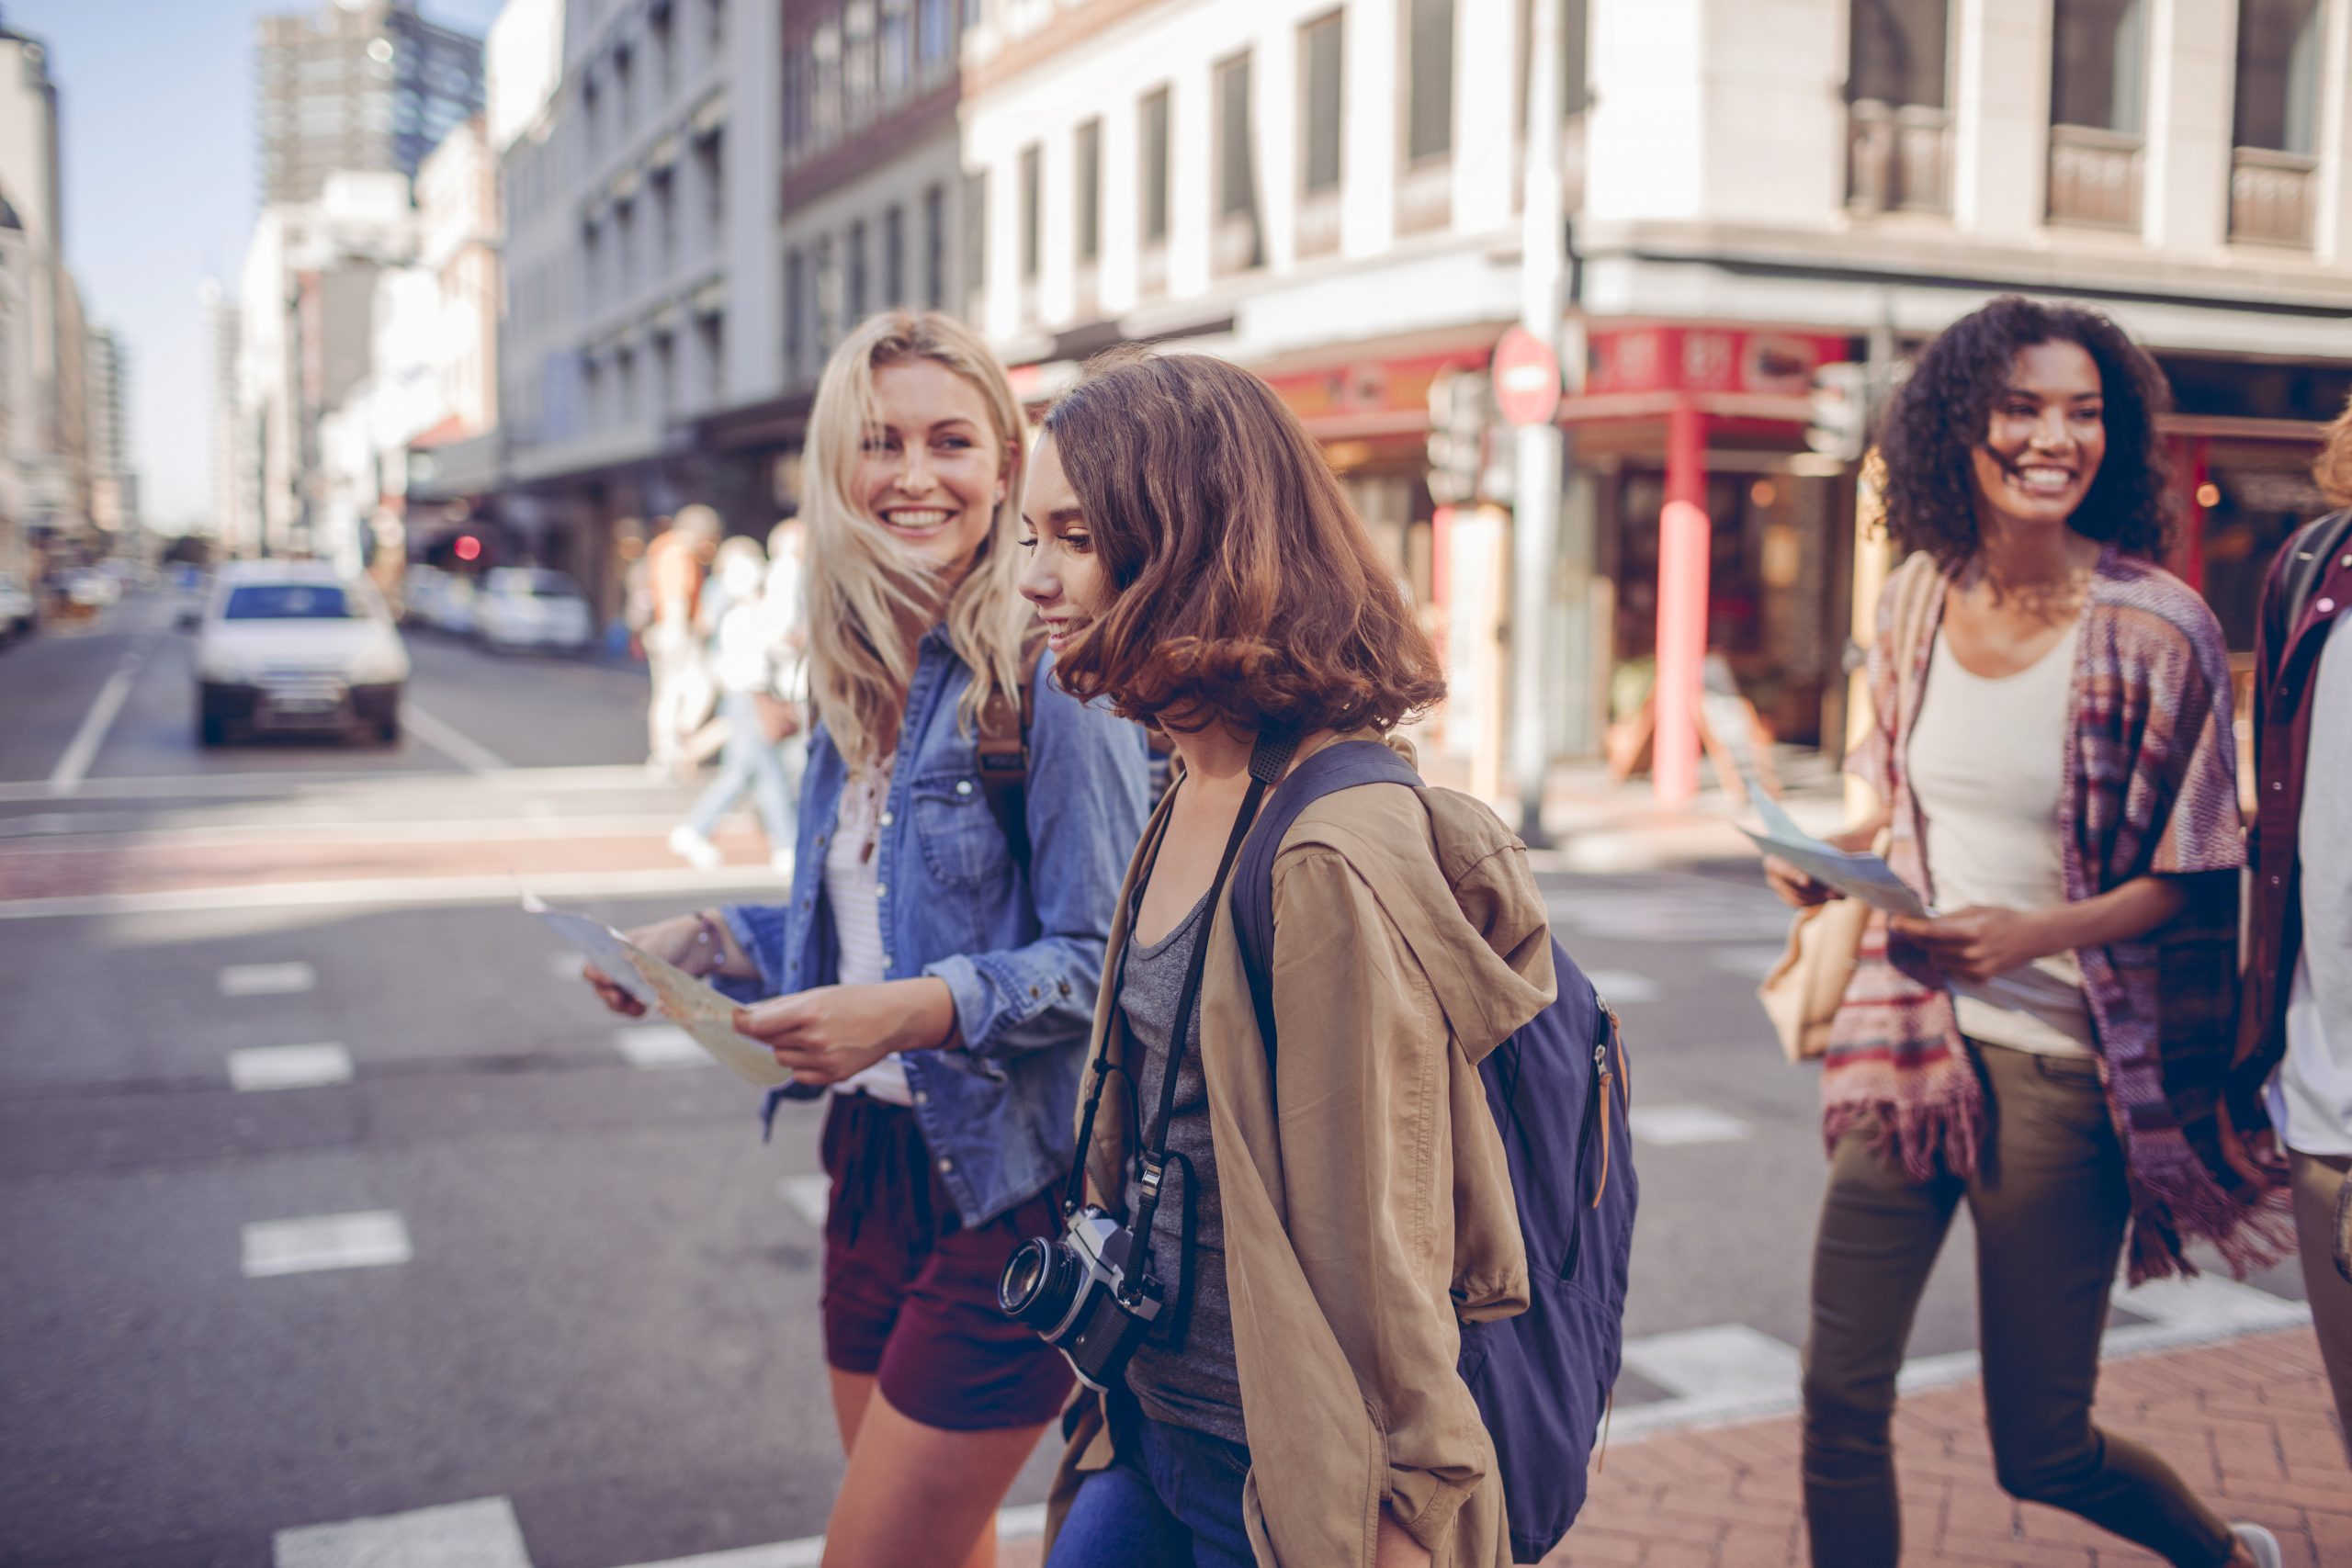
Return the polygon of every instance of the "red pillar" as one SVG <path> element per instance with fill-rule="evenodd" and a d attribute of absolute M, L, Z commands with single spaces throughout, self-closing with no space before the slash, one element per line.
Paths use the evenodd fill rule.
<path fill-rule="evenodd" d="M 1667 477 L 1659 532 L 1653 780 L 1662 805 L 1686 805 L 1696 793 L 1701 749 L 1698 723 L 1703 662 L 1707 653 L 1708 600 L 1711 557 L 1711 523 L 1706 512 L 1705 416 L 1686 398 L 1669 414 Z"/>

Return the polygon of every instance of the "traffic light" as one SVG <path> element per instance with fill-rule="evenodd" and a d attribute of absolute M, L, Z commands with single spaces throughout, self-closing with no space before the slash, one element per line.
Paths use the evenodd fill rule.
<path fill-rule="evenodd" d="M 1870 417 L 1868 367 L 1860 363 L 1840 362 L 1823 365 L 1815 368 L 1810 398 L 1812 418 L 1805 434 L 1810 449 L 1848 462 L 1858 460 L 1866 447 Z"/>

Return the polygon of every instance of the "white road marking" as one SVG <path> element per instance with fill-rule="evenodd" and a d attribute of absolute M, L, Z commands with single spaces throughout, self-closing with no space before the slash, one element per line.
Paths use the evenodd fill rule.
<path fill-rule="evenodd" d="M 824 1536 L 818 1536 L 637 1565 L 632 1568 L 817 1568 L 823 1559 Z M 1045 1504 L 1034 1504 L 1001 1507 L 997 1514 L 997 1536 L 1001 1542 L 1035 1540 L 1043 1535 L 1046 1512 Z"/>
<path fill-rule="evenodd" d="M 580 983 L 585 961 L 578 953 L 560 952 L 549 955 L 548 969 L 551 976 L 560 981 L 575 984 Z"/>
<path fill-rule="evenodd" d="M 295 962 L 224 966 L 218 974 L 219 991 L 224 997 L 234 998 L 306 993 L 315 988 L 316 974 L 311 964 Z"/>
<path fill-rule="evenodd" d="M 1742 1141 L 1753 1134 L 1747 1122 L 1700 1104 L 1667 1104 L 1663 1105 L 1637 1105 L 1629 1111 L 1629 1126 L 1634 1139 L 1658 1147 Z"/>
<path fill-rule="evenodd" d="M 421 772 L 390 775 L 379 770 L 306 773 L 243 772 L 202 774 L 107 777 L 87 781 L 78 796 L 84 799 L 157 799 L 307 795 L 356 787 L 376 790 L 390 787 L 447 788 L 450 774 Z M 649 778 L 641 763 L 509 767 L 475 785 L 503 795 L 604 793 L 676 795 L 681 786 L 667 779 Z M 45 781 L 0 782 L 0 803 L 44 799 L 49 793 Z"/>
<path fill-rule="evenodd" d="M 1780 961 L 1785 951 L 1784 945 L 1756 945 L 1722 946 L 1710 953 L 1710 961 L 1718 970 L 1760 982 Z"/>
<path fill-rule="evenodd" d="M 1607 969 L 1586 970 L 1587 976 L 1600 994 L 1611 1004 L 1635 1004 L 1656 1001 L 1662 993 L 1657 983 L 1645 976 L 1629 971 Z"/>
<path fill-rule="evenodd" d="M 530 1568 L 530 1560 L 510 1501 L 501 1496 L 369 1518 L 279 1530 L 274 1537 L 275 1568 Z"/>
<path fill-rule="evenodd" d="M 402 1264 L 412 1259 L 411 1243 L 401 1214 L 391 1211 L 375 1211 L 247 1224 L 243 1230 L 243 1273 L 251 1279 L 302 1272 Z"/>
<path fill-rule="evenodd" d="M 1651 1336 L 1626 1342 L 1623 1352 L 1624 1363 L 1647 1381 L 1678 1395 L 1705 1395 L 1719 1398 L 1796 1393 L 1802 1360 L 1797 1348 L 1744 1325 L 1729 1324 Z"/>
<path fill-rule="evenodd" d="M 354 908 L 514 902 L 519 895 L 516 876 L 504 873 L 427 877 L 393 877 L 168 890 L 147 893 L 81 895 L 0 900 L 0 920 L 285 908 Z M 765 863 L 701 870 L 680 866 L 628 871 L 532 874 L 530 889 L 551 902 L 593 898 L 742 891 L 779 896 L 786 882 Z"/>
<path fill-rule="evenodd" d="M 816 1231 L 823 1232 L 829 1210 L 830 1178 L 821 1174 L 784 1178 L 779 1183 L 779 1193 Z"/>
<path fill-rule="evenodd" d="M 345 1045 L 334 1043 L 243 1048 L 231 1052 L 228 1062 L 232 1085 L 239 1091 L 262 1091 L 325 1086 L 350 1081 L 354 1075 L 354 1063 Z"/>
<path fill-rule="evenodd" d="M 496 754 L 427 711 L 412 699 L 402 702 L 402 721 L 410 732 L 472 773 L 495 773 L 506 770 L 508 764 Z"/>
<path fill-rule="evenodd" d="M 144 649 L 135 649 L 127 654 L 105 684 L 46 783 L 46 793 L 52 797 L 73 795 L 79 790 L 107 732 L 126 701 L 144 659 Z"/>
<path fill-rule="evenodd" d="M 617 1030 L 614 1037 L 616 1049 L 634 1066 L 650 1069 L 682 1068 L 714 1065 L 714 1059 L 684 1029 L 667 1024 L 643 1024 Z"/>
<path fill-rule="evenodd" d="M 2293 1325 L 2309 1320 L 2308 1305 L 2285 1300 L 2255 1287 L 2206 1274 L 2193 1280 L 2152 1281 L 2135 1288 L 2120 1285 L 2113 1297 L 2113 1303 L 2149 1322 L 2141 1325 L 2120 1325 L 2108 1332 L 2108 1345 L 2141 1328 L 2164 1328 L 2173 1333 L 2214 1337 Z"/>

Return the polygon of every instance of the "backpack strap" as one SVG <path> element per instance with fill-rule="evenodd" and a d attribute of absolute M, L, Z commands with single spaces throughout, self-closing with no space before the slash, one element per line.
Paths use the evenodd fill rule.
<path fill-rule="evenodd" d="M 983 704 L 978 719 L 976 750 L 981 786 L 989 808 L 996 818 L 1016 864 L 1027 871 L 1032 853 L 1025 816 L 1025 784 L 1029 769 L 1028 739 L 1035 718 L 1035 689 L 1045 644 L 1041 635 L 1024 640 L 1020 660 L 1016 703 L 999 689 Z"/>
<path fill-rule="evenodd" d="M 1268 799 L 1238 860 L 1231 896 L 1232 914 L 1264 1047 L 1272 1066 L 1276 1048 L 1272 970 L 1273 949 L 1272 869 L 1283 838 L 1306 807 L 1328 795 L 1363 784 L 1392 782 L 1420 789 L 1424 780 L 1395 751 L 1380 741 L 1335 742 L 1300 761 Z"/>

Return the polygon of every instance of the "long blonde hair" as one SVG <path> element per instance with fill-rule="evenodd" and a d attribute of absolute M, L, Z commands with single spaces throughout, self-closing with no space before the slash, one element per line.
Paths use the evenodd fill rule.
<path fill-rule="evenodd" d="M 993 693 L 1016 695 L 1023 635 L 1035 615 L 1017 590 L 1021 566 L 1014 542 L 1025 453 L 1022 412 L 1002 367 L 977 333 L 944 312 L 891 311 L 872 316 L 849 333 L 828 360 L 814 398 L 805 445 L 809 482 L 800 513 L 808 536 L 804 555 L 810 696 L 836 747 L 854 767 L 876 764 L 894 750 L 922 632 L 941 620 L 942 575 L 936 566 L 874 524 L 848 486 L 876 411 L 874 374 L 892 364 L 927 358 L 957 374 L 982 394 L 1000 441 L 1005 492 L 968 570 L 947 597 L 944 618 L 951 647 L 973 674 L 958 710 L 968 730 Z"/>

